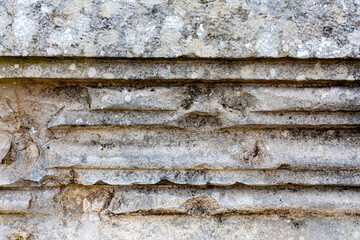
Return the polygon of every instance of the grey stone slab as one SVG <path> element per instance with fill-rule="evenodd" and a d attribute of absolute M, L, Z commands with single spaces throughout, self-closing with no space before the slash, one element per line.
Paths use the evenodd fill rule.
<path fill-rule="evenodd" d="M 184 56 L 189 57 L 230 58 L 267 57 L 324 58 L 359 57 L 358 0 L 326 2 L 318 0 L 280 2 L 258 1 L 191 1 L 113 1 L 109 0 L 98 2 L 89 0 L 78 2 L 68 0 L 56 1 L 30 0 L 22 1 L 18 0 L 13 2 L 3 1 L 0 6 L 1 17 L 0 34 L 1 38 L 0 53 L 5 56 L 52 56 L 160 57 L 164 58 Z"/>

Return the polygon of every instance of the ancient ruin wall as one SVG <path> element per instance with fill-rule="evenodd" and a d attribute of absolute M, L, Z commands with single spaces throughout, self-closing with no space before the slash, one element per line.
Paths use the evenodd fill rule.
<path fill-rule="evenodd" d="M 306 0 L 269 1 L 265 0 L 116 0 L 16 0 L 0 2 L 0 240 L 75 239 L 267 239 L 360 239 L 360 30 L 360 2 L 356 0 L 342 1 Z"/>

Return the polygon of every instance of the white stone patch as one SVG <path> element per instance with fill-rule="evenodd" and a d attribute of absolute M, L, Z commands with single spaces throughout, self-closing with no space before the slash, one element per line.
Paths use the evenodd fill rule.
<path fill-rule="evenodd" d="M 349 75 L 347 78 L 348 81 L 354 81 L 355 79 L 353 75 Z"/>
<path fill-rule="evenodd" d="M 297 53 L 297 57 L 302 58 L 306 58 L 310 56 L 309 51 L 306 49 L 305 49 L 303 44 L 298 44 L 298 48 L 296 49 L 298 49 L 296 53 Z"/>
<path fill-rule="evenodd" d="M 177 16 L 169 16 L 168 18 L 167 16 L 164 22 L 164 28 L 172 28 L 176 29 L 180 31 L 183 27 L 184 24 L 181 18 Z"/>
<path fill-rule="evenodd" d="M 52 48 L 47 48 L 49 49 L 46 49 L 48 55 L 51 56 L 57 55 L 60 54 L 60 50 Z"/>
<path fill-rule="evenodd" d="M 17 11 L 14 17 L 14 21 L 12 25 L 12 27 L 16 41 L 20 42 L 20 43 L 26 47 L 29 46 L 30 42 L 32 41 L 32 37 L 37 31 L 38 27 L 38 23 L 31 18 L 27 16 L 26 12 L 24 10 L 20 10 L 18 11 Z"/>
<path fill-rule="evenodd" d="M 91 78 L 95 76 L 97 72 L 95 68 L 91 67 L 90 67 L 88 71 L 88 77 L 90 77 Z"/>
<path fill-rule="evenodd" d="M 357 45 L 359 43 L 360 37 L 360 31 L 358 30 L 356 30 L 354 31 L 348 35 L 348 40 L 349 40 L 351 44 Z"/>
<path fill-rule="evenodd" d="M 305 80 L 306 78 L 306 76 L 304 75 L 300 75 L 296 77 L 296 80 Z"/>
<path fill-rule="evenodd" d="M 199 38 L 203 38 L 206 34 L 206 30 L 204 29 L 203 24 L 200 24 L 196 32 L 196 33 Z"/>
<path fill-rule="evenodd" d="M 73 71 L 76 70 L 76 65 L 74 63 L 72 64 L 68 67 L 68 69 Z"/>
<path fill-rule="evenodd" d="M 16 0 L 17 4 L 22 4 L 27 6 L 31 4 L 34 4 L 40 1 L 38 0 L 17 0 L 17 2 Z"/>
<path fill-rule="evenodd" d="M 143 53 L 145 49 L 144 43 L 143 42 L 139 42 L 132 46 L 132 50 L 136 55 L 140 56 L 142 53 L 143 55 Z"/>
<path fill-rule="evenodd" d="M 117 31 L 115 30 L 107 30 L 109 31 L 104 31 L 98 34 L 97 39 L 98 43 L 102 46 L 106 46 L 115 45 L 118 43 L 119 36 Z"/>
<path fill-rule="evenodd" d="M 168 0 L 140 0 L 139 2 L 141 3 L 154 5 L 155 4 L 159 4 L 168 2 Z"/>
<path fill-rule="evenodd" d="M 99 228 L 98 224 L 99 222 L 99 218 L 97 213 L 84 213 L 81 218 L 81 224 L 78 231 L 78 237 L 79 239 L 90 240 L 99 240 L 101 239 L 99 235 Z"/>
<path fill-rule="evenodd" d="M 256 51 L 260 54 L 267 57 L 276 57 L 278 56 L 278 52 L 276 48 L 275 47 L 274 37 L 272 33 L 270 32 L 265 32 L 261 34 L 256 43 L 255 46 Z"/>
<path fill-rule="evenodd" d="M 77 119 L 76 122 L 77 123 L 83 123 L 83 119 L 79 118 L 81 119 Z"/>
<path fill-rule="evenodd" d="M 275 78 L 277 73 L 276 74 L 276 69 L 275 68 L 271 68 L 270 73 L 271 77 L 274 78 Z"/>
<path fill-rule="evenodd" d="M 114 79 L 114 77 L 115 77 L 113 73 L 104 73 L 103 76 L 105 79 Z"/>
<path fill-rule="evenodd" d="M 126 97 L 125 95 L 125 101 L 129 102 L 130 100 L 131 102 L 131 96 L 127 95 Z"/>
<path fill-rule="evenodd" d="M 41 11 L 46 14 L 48 14 L 52 12 L 53 8 L 54 7 L 50 6 L 44 4 L 42 5 L 41 6 Z"/>
<path fill-rule="evenodd" d="M 319 45 L 318 50 L 316 54 L 316 57 L 323 58 L 330 57 L 328 56 L 335 57 L 341 57 L 341 50 L 333 40 L 328 38 L 322 37 Z"/>
<path fill-rule="evenodd" d="M 31 65 L 33 66 L 29 66 L 25 71 L 25 75 L 28 77 L 37 77 L 35 78 L 41 77 L 42 73 L 42 68 L 40 66 L 36 65 Z"/>
<path fill-rule="evenodd" d="M 63 19 L 58 17 L 55 17 L 53 20 L 55 25 L 58 26 L 62 26 L 64 23 Z"/>
<path fill-rule="evenodd" d="M 60 48 L 65 49 L 69 47 L 73 42 L 74 30 L 70 29 L 72 28 L 67 28 L 63 31 L 55 32 L 50 35 L 48 39 L 48 42 L 59 46 Z"/>
<path fill-rule="evenodd" d="M 106 2 L 101 3 L 101 4 L 99 8 L 99 15 L 106 17 L 110 17 L 115 14 L 118 13 L 121 6 L 120 3 L 116 2 L 104 1 Z"/>
<path fill-rule="evenodd" d="M 86 16 L 81 14 L 82 15 L 79 15 L 77 19 L 75 24 L 77 31 L 88 34 L 90 31 L 91 20 L 90 17 Z"/>

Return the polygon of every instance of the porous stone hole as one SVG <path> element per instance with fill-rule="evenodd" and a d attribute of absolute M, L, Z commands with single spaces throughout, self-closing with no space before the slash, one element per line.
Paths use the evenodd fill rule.
<path fill-rule="evenodd" d="M 281 164 L 277 169 L 291 170 L 291 165 L 289 164 Z"/>

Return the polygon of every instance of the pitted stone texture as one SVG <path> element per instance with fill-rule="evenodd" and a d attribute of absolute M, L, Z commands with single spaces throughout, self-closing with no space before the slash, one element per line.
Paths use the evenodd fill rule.
<path fill-rule="evenodd" d="M 295 1 L 276 1 L 258 0 L 254 1 L 198 0 L 184 0 L 106 1 L 88 0 L 77 1 L 65 0 L 53 0 L 49 1 L 39 0 L 18 0 L 14 1 L 3 1 L 0 5 L 0 55 L 13 56 L 68 56 L 149 57 L 220 57 L 224 58 L 269 57 L 321 58 L 360 57 L 359 42 L 360 33 L 359 24 L 360 2 L 356 0 L 346 1 L 299 0 Z M 91 75 L 96 73 L 91 71 Z"/>

